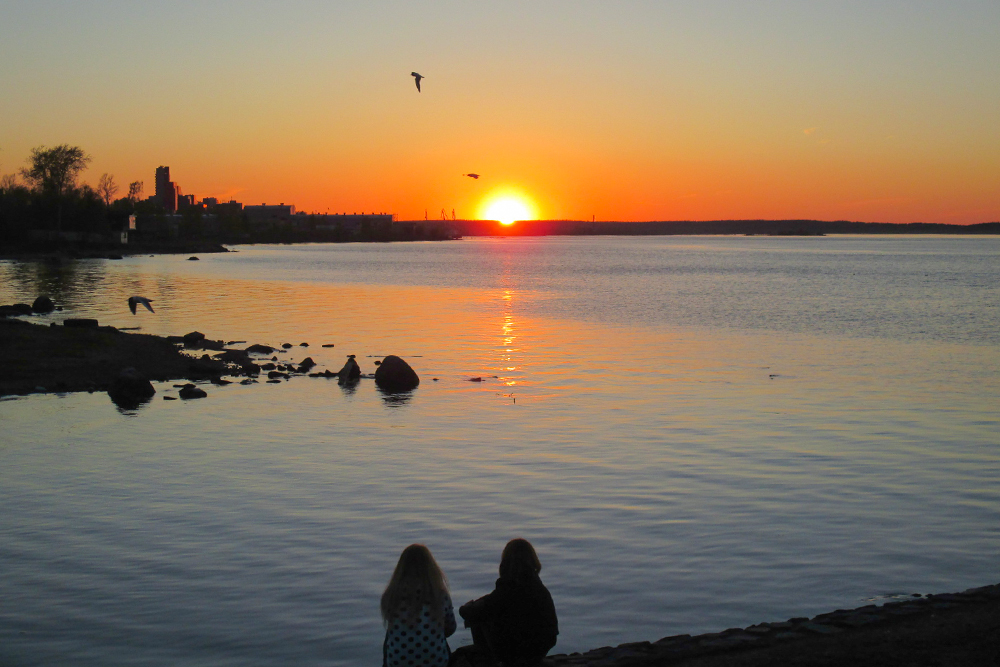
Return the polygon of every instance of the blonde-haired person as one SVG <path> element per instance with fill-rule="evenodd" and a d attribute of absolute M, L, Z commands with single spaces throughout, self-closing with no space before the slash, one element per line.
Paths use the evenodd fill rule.
<path fill-rule="evenodd" d="M 383 667 L 447 667 L 450 655 L 450 649 L 446 638 L 456 631 L 456 622 L 445 576 L 425 545 L 413 544 L 403 550 L 392 576 L 381 598 L 381 614 L 386 627 L 386 635 L 383 647 Z"/>
<path fill-rule="evenodd" d="M 555 607 L 549 592 L 539 578 L 541 565 L 535 550 L 527 540 L 517 538 L 509 542 L 503 551 L 499 568 L 500 576 L 492 593 L 462 606 L 459 611 L 467 627 L 471 629 L 475 647 L 486 655 L 490 661 L 510 665 L 538 665 L 557 641 L 558 625 Z"/>

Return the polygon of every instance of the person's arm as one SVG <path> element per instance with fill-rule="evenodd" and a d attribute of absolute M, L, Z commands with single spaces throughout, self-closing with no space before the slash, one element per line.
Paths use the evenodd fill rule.
<path fill-rule="evenodd" d="M 461 606 L 459 610 L 459 615 L 465 620 L 464 626 L 469 628 L 471 624 L 478 622 L 490 613 L 490 609 L 494 606 L 496 599 L 496 589 L 495 591 L 475 600 L 469 602 Z"/>
<path fill-rule="evenodd" d="M 446 595 L 444 602 L 444 633 L 446 637 L 451 636 L 456 631 L 457 627 L 454 611 L 453 604 L 449 596 Z"/>

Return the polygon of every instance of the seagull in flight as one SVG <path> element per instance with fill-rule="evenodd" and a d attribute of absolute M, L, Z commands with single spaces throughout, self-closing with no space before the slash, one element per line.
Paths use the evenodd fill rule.
<path fill-rule="evenodd" d="M 420 82 L 422 78 L 427 78 L 422 75 L 416 72 L 411 72 L 411 76 L 415 77 L 415 82 L 418 92 L 421 92 Z"/>
<path fill-rule="evenodd" d="M 481 176 L 480 175 L 475 173 L 470 173 L 466 174 L 462 175 L 465 176 L 475 179 L 479 180 L 477 179 Z"/>
<path fill-rule="evenodd" d="M 129 308 L 134 316 L 136 313 L 138 303 L 142 305 L 151 312 L 155 312 L 150 304 L 151 300 L 141 296 L 133 296 L 128 299 Z"/>

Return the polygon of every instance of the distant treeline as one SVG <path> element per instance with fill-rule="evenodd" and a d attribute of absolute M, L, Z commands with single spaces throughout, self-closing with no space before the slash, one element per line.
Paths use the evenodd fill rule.
<path fill-rule="evenodd" d="M 932 223 L 890 223 L 806 220 L 729 220 L 695 221 L 609 222 L 559 220 L 542 220 L 520 221 L 506 228 L 493 221 L 471 220 L 458 220 L 450 222 L 457 233 L 467 236 L 489 236 L 498 235 L 515 236 L 588 235 L 747 235 L 812 236 L 830 234 L 1000 234 L 1000 222 L 960 225 Z"/>

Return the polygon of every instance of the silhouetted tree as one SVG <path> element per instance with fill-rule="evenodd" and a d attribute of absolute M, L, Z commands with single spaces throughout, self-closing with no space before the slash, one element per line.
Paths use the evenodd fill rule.
<path fill-rule="evenodd" d="M 143 191 L 143 181 L 136 181 L 130 183 L 127 197 L 134 205 L 139 199 Z"/>
<path fill-rule="evenodd" d="M 50 149 L 42 146 L 33 149 L 28 160 L 30 166 L 21 170 L 21 175 L 44 195 L 52 197 L 57 202 L 57 230 L 61 230 L 62 214 L 62 198 L 67 191 L 74 188 L 77 176 L 84 170 L 91 159 L 81 148 L 63 144 Z"/>
<path fill-rule="evenodd" d="M 110 208 L 114 196 L 119 190 L 119 186 L 115 183 L 113 174 L 104 173 L 100 178 L 96 189 L 97 193 L 105 203 L 106 207 Z"/>
<path fill-rule="evenodd" d="M 16 188 L 17 186 L 17 176 L 14 174 L 7 174 L 0 177 L 0 195 L 4 194 Z"/>

